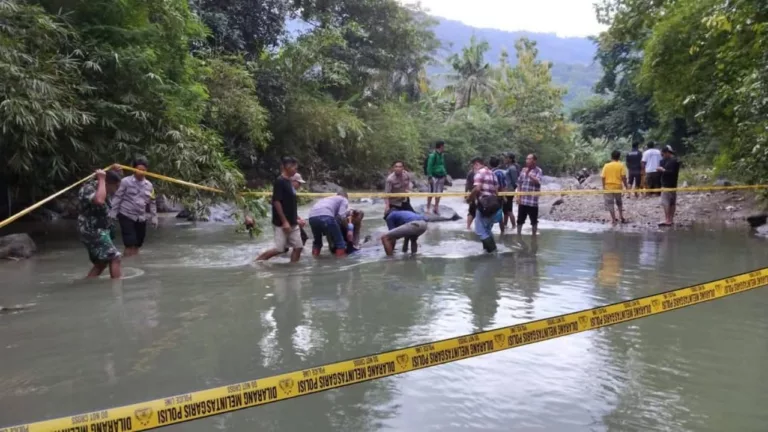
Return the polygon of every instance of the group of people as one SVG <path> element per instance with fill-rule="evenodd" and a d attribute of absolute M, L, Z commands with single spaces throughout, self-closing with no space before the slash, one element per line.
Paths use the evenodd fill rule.
<path fill-rule="evenodd" d="M 79 189 L 78 196 L 79 215 L 77 222 L 79 237 L 87 250 L 93 266 L 87 276 L 91 278 L 100 276 L 108 266 L 111 278 L 121 278 L 121 257 L 127 258 L 138 254 L 145 240 L 147 221 L 155 228 L 158 224 L 156 203 L 153 185 L 143 174 L 147 169 L 149 164 L 146 158 L 137 158 L 133 163 L 134 175 L 123 177 L 120 168 L 114 167 L 106 171 L 97 170 L 93 179 L 89 180 Z M 122 255 L 113 242 L 118 224 L 120 228 L 125 249 Z"/>
<path fill-rule="evenodd" d="M 635 197 L 640 198 L 637 189 L 644 187 L 648 189 L 671 188 L 677 188 L 681 164 L 677 158 L 674 149 L 669 145 L 664 146 L 661 150 L 656 149 L 656 143 L 650 140 L 645 151 L 640 153 L 638 142 L 633 143 L 632 150 L 626 154 L 626 164 L 621 162 L 621 152 L 616 150 L 611 153 L 611 161 L 605 164 L 601 173 L 603 189 L 609 191 L 617 191 L 604 194 L 604 201 L 606 209 L 609 213 L 613 224 L 620 222 L 625 223 L 622 192 L 635 190 Z M 664 219 L 658 226 L 667 227 L 673 225 L 676 208 L 677 196 L 675 191 L 665 191 L 663 192 L 650 192 L 649 195 L 660 195 L 661 203 L 664 213 Z M 615 217 L 618 209 L 619 218 Z"/>

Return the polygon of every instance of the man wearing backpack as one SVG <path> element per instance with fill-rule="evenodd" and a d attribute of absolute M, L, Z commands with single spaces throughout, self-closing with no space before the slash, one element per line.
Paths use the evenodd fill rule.
<path fill-rule="evenodd" d="M 435 149 L 429 156 L 426 162 L 426 166 L 425 173 L 428 178 L 430 186 L 430 193 L 442 193 L 444 190 L 447 173 L 444 160 L 444 147 L 445 143 L 442 141 L 438 141 L 435 145 Z M 439 210 L 440 196 L 434 198 L 435 200 L 434 214 L 439 214 Z M 427 197 L 426 213 L 430 212 L 432 197 Z"/>
<path fill-rule="evenodd" d="M 514 153 L 510 152 L 505 155 L 506 179 L 506 192 L 514 192 L 517 188 L 517 182 L 520 171 L 520 167 L 516 162 L 516 158 Z M 503 225 L 505 228 L 510 220 L 512 228 L 516 228 L 516 222 L 513 208 L 514 196 L 508 196 L 503 198 L 503 206 L 504 218 Z"/>
<path fill-rule="evenodd" d="M 470 200 L 477 200 L 477 209 L 475 221 L 475 233 L 480 237 L 484 249 L 490 253 L 496 251 L 496 245 L 491 230 L 494 223 L 496 213 L 501 209 L 501 203 L 498 194 L 498 190 L 499 186 L 497 178 L 492 171 L 487 168 L 482 158 L 477 157 L 472 160 L 472 162 L 475 173 L 473 189 L 469 197 Z"/>
<path fill-rule="evenodd" d="M 500 168 L 501 161 L 498 157 L 494 156 L 490 158 L 489 163 L 491 169 L 496 179 L 498 186 L 497 192 L 503 192 L 507 190 L 507 185 L 506 170 Z M 506 226 L 504 223 L 504 209 L 506 202 L 505 197 L 499 197 L 502 204 L 502 206 L 498 211 L 494 217 L 494 221 L 499 223 L 501 234 L 504 234 Z"/>

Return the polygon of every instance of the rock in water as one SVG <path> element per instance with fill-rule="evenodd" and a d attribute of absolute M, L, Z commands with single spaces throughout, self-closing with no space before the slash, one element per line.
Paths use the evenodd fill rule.
<path fill-rule="evenodd" d="M 457 212 L 451 208 L 446 206 L 439 206 L 439 214 L 435 214 L 431 211 L 425 214 L 426 206 L 422 205 L 416 209 L 419 214 L 423 215 L 428 222 L 455 221 L 461 219 Z"/>
<path fill-rule="evenodd" d="M 753 215 L 746 218 L 748 223 L 751 227 L 756 228 L 765 225 L 768 221 L 768 214 L 759 214 L 757 215 Z"/>
<path fill-rule="evenodd" d="M 35 254 L 37 250 L 36 245 L 32 239 L 25 233 L 13 234 L 1 237 L 0 238 L 0 259 L 12 258 L 28 258 Z"/>
<path fill-rule="evenodd" d="M 179 212 L 184 210 L 184 209 L 180 202 L 178 202 L 164 195 L 160 195 L 157 197 L 156 204 L 158 213 L 164 213 Z"/>
<path fill-rule="evenodd" d="M 343 191 L 343 188 L 337 184 L 330 182 L 312 182 L 309 186 L 309 191 L 313 193 L 337 193 Z"/>

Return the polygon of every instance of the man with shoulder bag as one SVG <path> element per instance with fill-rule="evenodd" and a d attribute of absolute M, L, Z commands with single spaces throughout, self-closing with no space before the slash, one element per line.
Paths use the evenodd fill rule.
<path fill-rule="evenodd" d="M 498 194 L 499 185 L 496 177 L 491 170 L 486 167 L 482 158 L 477 157 L 472 160 L 473 168 L 475 172 L 473 189 L 469 197 L 470 200 L 476 200 L 477 204 L 477 209 L 475 217 L 475 232 L 480 238 L 484 249 L 490 253 L 496 251 L 497 249 L 491 230 L 495 222 L 495 216 L 501 208 L 502 204 Z"/>

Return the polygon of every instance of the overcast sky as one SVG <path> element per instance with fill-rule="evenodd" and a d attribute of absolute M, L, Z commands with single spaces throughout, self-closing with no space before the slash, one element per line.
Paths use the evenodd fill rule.
<path fill-rule="evenodd" d="M 462 22 L 471 26 L 483 28 L 491 28 L 511 31 L 524 30 L 535 32 L 555 33 L 561 36 L 579 36 L 596 35 L 605 28 L 596 21 L 593 4 L 597 0 L 421 0 L 422 6 L 434 15 Z M 400 0 L 404 3 L 415 3 L 415 0 Z"/>

